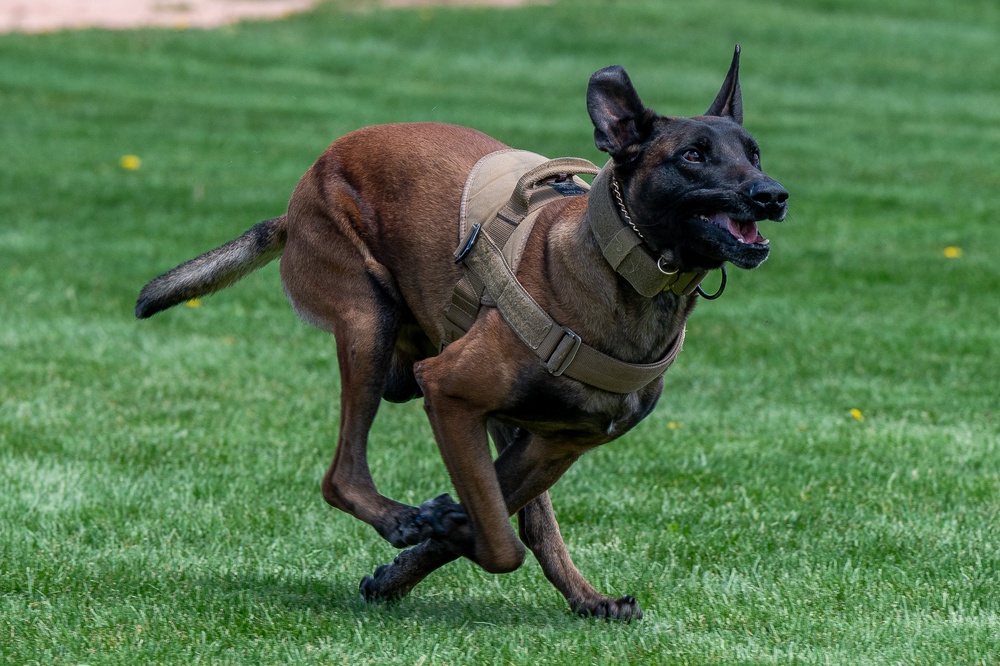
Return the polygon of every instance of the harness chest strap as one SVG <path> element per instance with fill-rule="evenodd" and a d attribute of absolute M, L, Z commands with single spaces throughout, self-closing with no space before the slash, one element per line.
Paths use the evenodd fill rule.
<path fill-rule="evenodd" d="M 552 320 L 516 279 L 510 267 L 504 260 L 501 251 L 487 235 L 481 233 L 464 257 L 465 264 L 481 278 L 500 312 L 519 338 L 534 352 L 552 375 L 563 375 L 609 392 L 626 393 L 637 391 L 665 373 L 681 351 L 685 333 L 684 329 L 678 334 L 664 358 L 652 364 L 628 363 L 609 356 L 583 343 L 578 335 Z"/>

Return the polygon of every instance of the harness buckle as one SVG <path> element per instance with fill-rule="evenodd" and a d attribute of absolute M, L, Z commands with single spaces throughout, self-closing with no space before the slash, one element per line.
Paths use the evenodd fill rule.
<path fill-rule="evenodd" d="M 462 262 L 466 256 L 471 250 L 477 239 L 483 224 L 475 224 L 466 234 L 465 238 L 461 240 L 458 248 L 454 254 L 456 264 Z"/>
<path fill-rule="evenodd" d="M 546 368 L 553 376 L 561 376 L 576 357 L 582 343 L 582 339 L 570 329 L 565 329 L 563 338 L 558 343 L 547 361 L 543 362 Z"/>

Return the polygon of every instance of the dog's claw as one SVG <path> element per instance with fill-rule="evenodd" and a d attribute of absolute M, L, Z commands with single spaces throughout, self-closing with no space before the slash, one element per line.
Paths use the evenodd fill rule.
<path fill-rule="evenodd" d="M 393 565 L 399 562 L 401 557 L 397 556 L 393 563 L 381 565 L 376 568 L 373 575 L 365 575 L 359 584 L 359 593 L 366 602 L 389 602 L 396 601 L 402 598 L 408 593 L 412 586 L 387 585 L 391 574 Z"/>
<path fill-rule="evenodd" d="M 365 575 L 361 581 L 359 587 L 359 593 L 363 600 L 368 601 L 373 601 L 377 600 L 377 590 L 375 577 L 371 575 Z"/>
<path fill-rule="evenodd" d="M 383 579 L 390 570 L 390 565 L 382 565 L 377 567 L 373 575 L 368 575 L 364 576 L 359 585 L 359 592 L 363 600 L 370 602 L 390 602 L 399 600 L 407 594 L 410 588 L 405 586 L 388 592 L 384 589 L 385 586 L 379 583 L 384 583 Z"/>
<path fill-rule="evenodd" d="M 595 617 L 610 620 L 617 620 L 625 622 L 642 619 L 643 613 L 636 599 L 630 594 L 616 599 L 605 597 L 595 602 L 574 604 L 573 609 L 577 614 L 586 617 Z"/>

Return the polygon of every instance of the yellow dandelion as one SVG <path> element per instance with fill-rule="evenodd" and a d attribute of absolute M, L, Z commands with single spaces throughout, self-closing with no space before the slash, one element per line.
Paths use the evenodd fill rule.
<path fill-rule="evenodd" d="M 670 421 L 667 425 L 668 429 L 673 430 L 679 430 L 681 427 L 680 423 L 679 423 L 675 421 Z"/>
<path fill-rule="evenodd" d="M 864 416 L 860 410 L 856 408 L 852 408 L 850 411 L 851 416 L 858 421 L 864 421 Z"/>
<path fill-rule="evenodd" d="M 129 154 L 121 157 L 119 161 L 120 166 L 124 169 L 130 171 L 138 170 L 141 166 L 141 159 L 135 155 Z"/>
<path fill-rule="evenodd" d="M 202 301 L 198 298 L 194 298 L 185 302 L 185 305 L 190 308 L 198 308 L 202 306 Z"/>
<path fill-rule="evenodd" d="M 951 259 L 956 259 L 961 257 L 963 252 L 961 248 L 956 246 L 947 246 L 943 252 L 945 257 Z"/>

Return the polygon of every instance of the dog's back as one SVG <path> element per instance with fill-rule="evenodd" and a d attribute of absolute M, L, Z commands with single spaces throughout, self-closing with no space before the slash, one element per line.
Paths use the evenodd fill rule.
<path fill-rule="evenodd" d="M 323 328 L 330 328 L 325 306 L 313 297 L 327 290 L 301 289 L 297 286 L 330 279 L 329 289 L 350 289 L 335 278 L 344 273 L 343 264 L 363 261 L 368 276 L 384 289 L 396 293 L 426 332 L 436 328 L 436 318 L 461 272 L 450 259 L 456 240 L 461 186 L 470 168 L 485 154 L 504 147 L 501 143 L 473 129 L 437 123 L 410 123 L 365 127 L 335 141 L 300 180 L 291 197 L 286 214 L 257 224 L 240 237 L 184 263 L 152 280 L 143 288 L 136 305 L 136 316 L 144 319 L 177 304 L 222 290 L 281 255 L 285 291 L 302 318 Z M 409 276 L 421 279 L 407 280 L 389 276 Z"/>
<path fill-rule="evenodd" d="M 456 243 L 462 186 L 470 169 L 481 156 L 505 146 L 476 130 L 431 122 L 377 126 L 360 129 L 337 140 L 301 179 L 292 196 L 288 211 L 288 241 L 280 267 L 285 290 L 298 313 L 306 320 L 325 328 L 340 314 L 329 311 L 328 289 L 352 289 L 337 278 L 349 267 L 362 260 L 367 280 L 415 318 L 417 325 L 438 344 L 439 318 L 462 271 L 451 259 Z M 328 281 L 325 288 L 317 285 L 317 281 Z"/>

